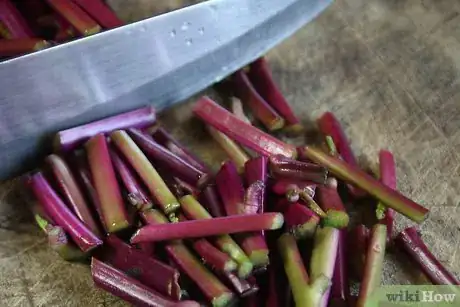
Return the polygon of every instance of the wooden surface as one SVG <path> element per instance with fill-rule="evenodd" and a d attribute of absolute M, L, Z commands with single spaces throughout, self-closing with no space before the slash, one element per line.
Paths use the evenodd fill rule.
<path fill-rule="evenodd" d="M 375 165 L 378 149 L 385 148 L 394 152 L 398 166 L 398 186 L 403 193 L 431 209 L 431 216 L 421 227 L 427 241 L 441 261 L 456 273 L 460 273 L 459 249 L 460 231 L 459 222 L 460 136 L 460 55 L 459 2 L 446 0 L 338 0 L 323 15 L 269 53 L 268 57 L 276 79 L 287 97 L 308 127 L 312 128 L 314 119 L 324 111 L 331 110 L 341 119 L 352 142 L 353 148 L 364 165 Z M 33 223 L 26 204 L 20 202 L 16 180 L 0 185 L 0 306 L 125 306 L 119 300 L 93 288 L 89 269 L 81 265 L 65 263 L 48 249 L 44 237 Z M 176 134 L 208 160 L 217 163 L 224 157 L 202 133 L 200 126 L 190 116 L 190 103 L 167 112 L 162 118 Z M 109 1 L 126 21 L 132 21 L 180 6 L 180 1 L 124 0 Z M 410 269 L 411 264 L 399 261 L 394 255 L 389 254 L 385 266 L 385 283 L 410 283 L 419 280 Z M 398 217 L 398 229 L 409 223 L 407 219 Z"/>

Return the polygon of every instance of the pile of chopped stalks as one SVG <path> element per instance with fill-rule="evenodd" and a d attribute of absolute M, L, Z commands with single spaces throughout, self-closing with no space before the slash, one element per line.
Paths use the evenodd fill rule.
<path fill-rule="evenodd" d="M 434 284 L 458 284 L 456 277 L 447 271 L 428 249 L 413 226 L 393 235 L 393 219 L 396 212 L 418 223 L 425 221 L 429 211 L 396 191 L 395 160 L 389 151 L 380 151 L 380 174 L 378 180 L 360 169 L 339 123 L 332 113 L 326 113 L 317 120 L 324 145 L 295 147 L 280 140 L 253 126 L 244 113 L 242 104 L 250 109 L 253 117 L 269 131 L 279 130 L 287 135 L 300 135 L 304 129 L 273 81 L 266 62 L 262 57 L 244 70 L 238 71 L 227 81 L 235 96 L 230 112 L 207 97 L 199 98 L 192 111 L 207 126 L 210 134 L 231 159 L 224 161 L 216 174 L 156 122 L 155 110 L 148 107 L 59 132 L 55 140 L 55 153 L 48 156 L 40 169 L 23 177 L 33 199 L 33 208 L 37 223 L 49 238 L 49 246 L 67 261 L 90 261 L 95 285 L 137 306 L 198 306 L 205 303 L 214 306 L 228 306 L 237 302 L 243 306 L 333 306 L 364 306 L 381 281 L 383 259 L 388 245 L 398 246 Z M 369 228 L 363 225 L 351 226 L 343 200 L 345 196 L 353 201 L 367 197 L 377 201 L 367 203 L 375 213 L 375 223 Z M 350 296 L 350 280 L 361 282 L 359 296 Z"/>

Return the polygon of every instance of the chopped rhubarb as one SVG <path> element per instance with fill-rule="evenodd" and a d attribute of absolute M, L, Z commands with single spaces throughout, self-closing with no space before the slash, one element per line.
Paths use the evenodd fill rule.
<path fill-rule="evenodd" d="M 252 295 L 256 293 L 259 289 L 257 285 L 252 284 L 247 280 L 239 278 L 236 274 L 230 273 L 222 273 L 224 274 L 219 274 L 219 277 L 227 284 L 233 288 L 240 297 L 247 297 Z"/>
<path fill-rule="evenodd" d="M 93 18 L 98 22 L 98 24 L 107 29 L 111 29 L 125 25 L 116 15 L 110 8 L 109 6 L 105 4 L 102 0 L 71 0 L 76 3 Z"/>
<path fill-rule="evenodd" d="M 254 117 L 258 119 L 269 131 L 273 131 L 281 129 L 284 125 L 284 120 L 259 94 L 254 88 L 244 70 L 239 70 L 233 74 L 232 79 L 234 85 L 234 89 L 237 96 L 243 103 L 248 105 L 251 110 Z"/>
<path fill-rule="evenodd" d="M 204 206 L 209 212 L 214 217 L 220 217 L 225 215 L 224 208 L 217 190 L 216 186 L 213 184 L 209 184 L 202 190 L 199 196 L 199 202 L 204 205 Z"/>
<path fill-rule="evenodd" d="M 399 233 L 395 239 L 395 244 L 399 247 L 409 256 L 411 260 L 415 262 L 422 271 L 430 280 L 435 285 L 460 285 L 460 282 L 455 275 L 448 271 L 443 265 L 432 253 L 426 245 L 414 227 L 409 227 Z"/>
<path fill-rule="evenodd" d="M 168 299 L 142 283 L 111 266 L 100 261 L 92 257 L 91 270 L 93 280 L 96 286 L 103 289 L 116 296 L 136 306 L 167 307 L 179 306 L 184 307 L 198 307 L 201 305 L 196 302 L 190 301 L 185 301 L 179 302 Z"/>
<path fill-rule="evenodd" d="M 417 222 L 420 223 L 425 220 L 429 212 L 428 210 L 389 187 L 384 185 L 361 170 L 352 166 L 341 160 L 330 156 L 318 149 L 308 146 L 299 149 L 299 154 L 327 168 L 333 174 L 339 178 L 349 183 L 357 186 L 384 203 L 389 207 Z"/>
<path fill-rule="evenodd" d="M 258 156 L 260 157 L 252 158 L 245 163 L 245 177 L 247 186 L 248 186 L 257 181 L 261 181 L 264 183 L 266 183 L 268 175 L 267 173 L 268 159 L 267 157 L 263 156 Z"/>
<path fill-rule="evenodd" d="M 237 270 L 237 263 L 233 260 L 226 254 L 219 250 L 210 243 L 205 239 L 199 239 L 192 243 L 193 248 L 200 256 L 204 262 L 208 265 L 214 270 L 222 272 L 231 272 Z"/>
<path fill-rule="evenodd" d="M 251 121 L 246 115 L 243 108 L 243 104 L 242 104 L 241 100 L 235 97 L 232 97 L 231 100 L 231 108 L 232 112 L 236 117 L 245 122 L 252 125 L 252 123 Z"/>
<path fill-rule="evenodd" d="M 379 155 L 380 180 L 383 184 L 396 191 L 396 167 L 394 158 L 391 152 L 384 150 L 380 150 Z M 395 213 L 393 209 L 387 208 L 384 204 L 379 202 L 377 205 L 377 212 L 376 210 L 377 217 L 382 224 L 386 225 L 387 229 L 387 239 L 390 240 L 393 235 L 393 222 Z"/>
<path fill-rule="evenodd" d="M 337 257 L 332 280 L 331 292 L 330 301 L 331 306 L 343 307 L 347 307 L 351 293 L 350 295 L 350 287 L 348 275 L 347 264 L 347 234 L 345 229 L 340 229 L 339 239 Z"/>
<path fill-rule="evenodd" d="M 172 213 L 179 209 L 180 205 L 176 198 L 169 189 L 166 184 L 153 166 L 141 150 L 129 136 L 126 132 L 122 130 L 111 132 L 110 137 L 117 147 L 144 182 L 151 194 L 155 198 L 156 202 L 166 214 Z"/>
<path fill-rule="evenodd" d="M 243 183 L 239 175 L 235 164 L 230 161 L 226 161 L 228 162 L 223 163 L 220 169 L 215 177 L 216 185 L 224 205 L 225 210 L 227 215 L 231 215 L 242 214 L 245 212 L 244 200 L 245 194 L 244 190 Z"/>
<path fill-rule="evenodd" d="M 253 85 L 259 94 L 285 119 L 286 125 L 284 129 L 287 133 L 297 135 L 303 131 L 303 128 L 299 120 L 286 100 L 273 79 L 267 61 L 262 57 L 250 64 L 250 67 L 248 75 Z"/>
<path fill-rule="evenodd" d="M 104 243 L 82 222 L 71 212 L 50 185 L 41 172 L 38 172 L 27 177 L 27 183 L 31 190 L 46 212 L 56 223 L 56 225 L 62 227 L 65 231 L 79 247 L 84 252 L 88 252 Z"/>
<path fill-rule="evenodd" d="M 360 280 L 362 279 L 364 266 L 369 243 L 370 234 L 369 230 L 365 225 L 359 224 L 351 229 L 348 235 L 349 239 L 348 242 L 349 246 L 348 251 L 349 251 L 348 256 L 349 265 L 350 269 L 350 273 L 355 279 Z"/>
<path fill-rule="evenodd" d="M 273 177 L 277 179 L 290 179 L 302 181 L 308 181 L 320 184 L 325 184 L 327 177 L 327 171 L 324 167 L 311 163 L 304 162 L 295 160 L 281 155 L 274 155 L 269 158 L 269 162 L 270 172 Z"/>
<path fill-rule="evenodd" d="M 151 107 L 145 107 L 104 119 L 58 132 L 54 141 L 55 149 L 65 152 L 71 151 L 91 137 L 101 133 L 107 133 L 119 129 L 123 129 L 131 127 L 136 128 L 144 128 L 155 123 L 156 119 L 156 111 Z"/>
<path fill-rule="evenodd" d="M 129 227 L 129 221 L 127 213 L 118 184 L 110 157 L 108 146 L 104 134 L 98 134 L 90 139 L 85 145 L 88 157 L 89 164 L 95 189 L 97 194 L 100 206 L 101 218 L 105 228 L 110 233 L 117 232 Z"/>
<path fill-rule="evenodd" d="M 316 190 L 316 195 L 318 203 L 327 216 L 324 221 L 324 225 L 333 227 L 338 228 L 344 228 L 348 226 L 349 221 L 349 217 L 346 211 L 337 189 L 337 182 L 334 178 L 330 178 L 328 184 L 322 186 L 318 186 Z"/>
<path fill-rule="evenodd" d="M 52 154 L 47 157 L 46 161 L 53 173 L 60 191 L 67 203 L 79 219 L 95 234 L 100 235 L 100 231 L 81 190 L 80 189 L 67 163 L 59 155 Z"/>
<path fill-rule="evenodd" d="M 307 206 L 309 208 L 314 212 L 320 217 L 325 219 L 326 217 L 327 219 L 327 215 L 316 202 L 310 195 L 311 195 L 308 190 L 301 190 L 299 194 L 300 198 Z"/>
<path fill-rule="evenodd" d="M 205 96 L 200 99 L 195 105 L 193 109 L 194 114 L 216 129 L 225 134 L 232 139 L 262 155 L 269 156 L 279 154 L 292 158 L 297 158 L 297 153 L 295 147 L 285 143 L 238 119 L 238 118 L 231 113 L 220 106 L 209 98 Z"/>
<path fill-rule="evenodd" d="M 8 35 L 7 39 L 24 39 L 31 38 L 35 36 L 33 32 L 30 28 L 26 21 L 17 9 L 13 3 L 9 0 L 0 0 L 0 18 L 1 22 L 7 30 Z"/>
<path fill-rule="evenodd" d="M 305 193 L 311 198 L 315 197 L 316 184 L 306 181 L 301 181 L 285 179 L 277 179 L 271 187 L 271 190 L 276 194 L 285 196 L 289 201 L 293 202 L 297 202 L 300 198 L 300 193 Z"/>
<path fill-rule="evenodd" d="M 28 38 L 21 39 L 0 39 L 0 57 L 10 57 L 17 56 L 48 48 L 52 45 L 47 41 L 42 39 Z"/>
<path fill-rule="evenodd" d="M 287 231 L 288 231 L 297 239 L 309 237 L 313 235 L 320 221 L 319 216 L 309 209 L 303 205 L 299 203 L 293 203 L 289 205 L 284 213 L 285 222 Z"/>
<path fill-rule="evenodd" d="M 265 189 L 265 183 L 261 181 L 256 181 L 249 186 L 246 190 L 244 199 L 243 210 L 243 214 L 250 214 L 263 213 L 264 209 L 263 208 Z"/>

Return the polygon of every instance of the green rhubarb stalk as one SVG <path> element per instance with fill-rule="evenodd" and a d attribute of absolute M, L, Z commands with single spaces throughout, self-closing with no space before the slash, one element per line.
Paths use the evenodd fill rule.
<path fill-rule="evenodd" d="M 153 166 L 144 154 L 129 136 L 126 132 L 122 130 L 111 132 L 110 136 L 112 140 L 141 178 L 151 193 L 157 201 L 157 203 L 167 215 L 174 212 L 179 209 L 180 205 L 176 198 Z"/>
<path fill-rule="evenodd" d="M 296 306 L 315 307 L 319 306 L 321 298 L 330 286 L 330 279 L 322 275 L 318 276 L 310 281 L 308 274 L 304 266 L 302 258 L 297 245 L 296 239 L 290 234 L 286 233 L 281 236 L 278 240 L 278 249 L 281 255 L 284 265 L 285 270 L 292 292 Z"/>
<path fill-rule="evenodd" d="M 253 268 L 253 264 L 251 261 L 238 244 L 228 235 L 220 235 L 215 238 L 215 243 L 219 248 L 221 250 L 230 256 L 238 265 L 238 277 L 245 278 L 252 272 Z M 181 204 L 184 214 L 190 219 L 212 219 L 212 216 L 208 212 L 194 197 L 190 195 L 186 195 L 179 200 Z"/>
<path fill-rule="evenodd" d="M 299 195 L 301 199 L 307 206 L 311 210 L 316 213 L 319 217 L 323 218 L 327 218 L 327 215 L 310 195 L 307 190 L 301 190 L 299 193 Z"/>
<path fill-rule="evenodd" d="M 356 307 L 365 307 L 370 297 L 376 289 L 376 288 L 380 286 L 382 276 L 383 264 L 385 253 L 387 237 L 387 229 L 385 225 L 381 224 L 376 224 L 373 228 L 371 234 L 370 242 L 367 253 L 366 258 L 363 277 L 360 288 L 359 295 Z"/>

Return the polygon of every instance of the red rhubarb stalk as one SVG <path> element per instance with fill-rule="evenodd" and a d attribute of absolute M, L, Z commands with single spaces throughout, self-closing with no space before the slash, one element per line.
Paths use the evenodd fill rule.
<path fill-rule="evenodd" d="M 157 125 L 152 127 L 148 129 L 148 133 L 153 137 L 156 142 L 168 149 L 168 150 L 199 170 L 204 173 L 210 173 L 208 166 L 195 155 L 179 142 L 163 128 Z"/>
<path fill-rule="evenodd" d="M 428 210 L 394 190 L 384 185 L 364 172 L 346 163 L 339 159 L 330 156 L 318 149 L 308 146 L 299 149 L 300 155 L 305 157 L 327 168 L 333 174 L 339 178 L 347 182 L 357 186 L 384 203 L 389 207 L 415 221 L 419 223 L 425 220 L 429 212 Z"/>
<path fill-rule="evenodd" d="M 252 214 L 263 213 L 264 210 L 263 207 L 265 188 L 265 184 L 261 181 L 256 181 L 249 186 L 246 190 L 244 199 L 243 210 L 243 214 Z"/>
<path fill-rule="evenodd" d="M 370 234 L 369 230 L 365 225 L 359 224 L 351 229 L 348 235 L 349 239 L 348 242 L 349 246 L 348 251 L 349 251 L 348 256 L 349 266 L 352 276 L 358 280 L 362 280 L 364 265 L 369 243 Z"/>
<path fill-rule="evenodd" d="M 259 94 L 254 88 L 244 70 L 239 70 L 233 74 L 232 78 L 234 86 L 235 92 L 238 98 L 251 109 L 253 115 L 270 131 L 275 131 L 281 129 L 284 125 L 284 120 Z"/>
<path fill-rule="evenodd" d="M 202 172 L 165 148 L 153 140 L 151 136 L 142 132 L 137 129 L 131 128 L 127 130 L 129 135 L 145 154 L 157 164 L 169 171 L 175 176 L 194 186 L 201 187 L 209 180 L 209 175 Z"/>
<path fill-rule="evenodd" d="M 251 63 L 248 75 L 253 85 L 259 94 L 285 119 L 286 123 L 284 130 L 288 133 L 298 135 L 304 130 L 298 118 L 294 113 L 292 109 L 272 78 L 271 72 L 267 62 L 264 58 L 261 58 Z"/>
<path fill-rule="evenodd" d="M 145 128 L 155 123 L 156 119 L 156 111 L 151 107 L 146 107 L 110 117 L 97 121 L 58 132 L 54 141 L 56 149 L 65 152 L 71 151 L 91 137 L 100 133 L 107 133 L 114 130 L 123 129 L 131 127 L 138 128 Z"/>
<path fill-rule="evenodd" d="M 52 171 L 56 180 L 58 188 L 66 201 L 77 217 L 95 234 L 100 235 L 100 231 L 81 190 L 80 189 L 67 163 L 59 155 L 52 154 L 47 157 L 46 160 Z"/>
<path fill-rule="evenodd" d="M 277 179 L 271 187 L 271 189 L 275 194 L 285 196 L 288 201 L 293 202 L 298 202 L 301 193 L 305 193 L 311 198 L 315 197 L 316 184 L 306 181 L 301 181 L 285 179 Z"/>
<path fill-rule="evenodd" d="M 101 206 L 100 211 L 102 214 L 101 218 L 106 230 L 110 233 L 120 231 L 129 227 L 128 216 L 126 210 L 111 161 L 105 136 L 102 134 L 98 134 L 90 139 L 85 146 L 87 151 L 89 164 L 95 189 L 97 194 L 100 206 Z"/>
<path fill-rule="evenodd" d="M 331 292 L 330 301 L 331 306 L 343 307 L 347 307 L 349 302 L 350 294 L 350 288 L 347 267 L 347 243 L 346 229 L 340 230 L 338 248 L 337 257 L 332 280 Z"/>
<path fill-rule="evenodd" d="M 119 270 L 92 257 L 91 270 L 93 280 L 96 286 L 136 306 L 169 307 L 177 306 L 188 307 L 198 307 L 201 305 L 196 302 L 192 301 L 187 301 L 179 302 L 172 300 L 166 298 L 152 289 L 135 279 L 130 277 L 126 274 Z"/>
<path fill-rule="evenodd" d="M 8 39 L 24 39 L 31 38 L 35 36 L 33 32 L 30 28 L 26 21 L 17 9 L 13 3 L 9 0 L 0 0 L 0 19 L 2 23 L 8 31 Z"/>
<path fill-rule="evenodd" d="M 288 282 L 284 272 L 284 269 L 281 263 L 277 254 L 271 253 L 270 265 L 268 268 L 268 284 L 265 305 L 267 307 L 282 307 L 291 305 L 291 290 Z"/>
<path fill-rule="evenodd" d="M 149 190 L 151 194 L 155 198 L 156 202 L 166 214 L 172 213 L 179 209 L 180 205 L 176 198 L 169 189 L 161 177 L 144 154 L 131 138 L 128 135 L 125 131 L 119 130 L 120 131 L 115 131 L 110 134 L 112 140 L 120 151 L 128 161 L 141 178 Z"/>
<path fill-rule="evenodd" d="M 52 188 L 41 172 L 38 172 L 28 177 L 28 184 L 37 199 L 43 207 L 46 212 L 58 226 L 62 227 L 65 231 L 79 247 L 84 252 L 88 252 L 99 246 L 103 243 L 93 232 L 70 211 Z"/>
<path fill-rule="evenodd" d="M 51 44 L 45 40 L 32 38 L 26 38 L 24 39 L 0 39 L 0 57 L 9 57 L 18 56 L 24 54 L 29 53 L 40 50 L 45 49 L 51 46 Z"/>
<path fill-rule="evenodd" d="M 314 233 L 320 221 L 319 216 L 309 209 L 303 205 L 296 202 L 289 205 L 284 213 L 286 228 L 296 239 L 300 239 L 308 237 L 311 237 Z"/>
<path fill-rule="evenodd" d="M 383 266 L 387 237 L 387 230 L 385 225 L 380 224 L 376 224 L 371 231 L 371 236 L 367 252 L 362 281 L 361 282 L 359 294 L 356 306 L 359 307 L 364 307 L 368 305 L 369 298 L 380 285 L 382 276 Z"/>
<path fill-rule="evenodd" d="M 279 154 L 292 158 L 296 158 L 297 154 L 295 147 L 285 143 L 238 119 L 237 117 L 213 101 L 209 98 L 205 96 L 198 101 L 193 108 L 194 114 L 199 117 L 205 122 L 234 140 L 262 155 L 269 156 Z"/>
<path fill-rule="evenodd" d="M 92 17 L 96 20 L 98 24 L 107 29 L 111 29 L 125 25 L 116 15 L 110 8 L 109 6 L 105 4 L 102 0 L 71 0 L 76 3 Z"/>
<path fill-rule="evenodd" d="M 344 228 L 348 226 L 349 221 L 349 217 L 346 211 L 343 203 L 337 190 L 337 180 L 334 178 L 330 178 L 327 185 L 318 186 L 316 190 L 317 192 L 316 194 L 318 203 L 321 208 L 326 214 L 327 216 L 324 221 L 324 225 L 333 227 L 338 228 Z"/>
<path fill-rule="evenodd" d="M 110 154 L 113 165 L 123 184 L 128 193 L 127 198 L 131 205 L 135 206 L 138 210 L 142 211 L 148 209 L 152 207 L 152 202 L 149 197 L 144 190 L 135 174 L 115 150 L 111 149 Z"/>
<path fill-rule="evenodd" d="M 246 115 L 243 108 L 243 104 L 242 104 L 241 100 L 235 97 L 232 97 L 231 100 L 231 108 L 232 112 L 236 117 L 245 122 L 252 125 L 252 123 Z"/>
<path fill-rule="evenodd" d="M 76 28 L 79 33 L 85 36 L 92 35 L 97 33 L 101 31 L 101 27 L 77 5 L 73 1 L 61 0 L 46 0 L 49 5 L 57 12 Z"/>
<path fill-rule="evenodd" d="M 399 233 L 395 239 L 395 244 L 403 250 L 410 258 L 413 261 L 417 264 L 422 271 L 430 280 L 435 285 L 460 285 L 459 281 L 455 276 L 455 275 L 448 271 L 443 265 L 432 253 L 426 245 L 414 227 L 409 227 Z"/>
<path fill-rule="evenodd" d="M 228 215 L 244 214 L 245 209 L 244 202 L 245 193 L 242 180 L 239 175 L 235 163 L 228 161 L 223 163 L 215 178 L 216 185 L 224 205 L 225 210 Z"/>
<path fill-rule="evenodd" d="M 237 263 L 231 259 L 228 255 L 219 250 L 215 247 L 208 241 L 205 239 L 199 239 L 192 243 L 194 249 L 200 256 L 204 262 L 208 265 L 214 270 L 221 272 L 231 272 L 237 270 Z"/>
<path fill-rule="evenodd" d="M 259 207 L 258 213 L 264 213 L 265 197 L 265 191 L 267 179 L 267 171 L 268 159 L 262 155 L 258 157 L 248 160 L 245 164 L 245 179 L 248 189 L 252 186 L 251 192 L 253 191 L 257 192 L 256 196 L 259 197 L 260 209 Z M 250 199 L 250 195 L 249 191 L 246 191 L 246 200 Z M 247 201 L 244 202 L 247 203 Z"/>
<path fill-rule="evenodd" d="M 213 184 L 209 184 L 202 190 L 199 196 L 199 202 L 204 205 L 204 206 L 209 212 L 214 217 L 220 217 L 225 215 L 224 208 L 217 190 L 216 186 Z"/>
<path fill-rule="evenodd" d="M 259 291 L 259 287 L 255 284 L 251 284 L 248 280 L 239 278 L 236 274 L 230 273 L 226 272 L 228 273 L 219 274 L 219 277 L 228 285 L 232 287 L 241 298 L 246 297 L 253 295 Z"/>
<path fill-rule="evenodd" d="M 269 162 L 270 172 L 273 177 L 278 179 L 281 178 L 297 180 L 304 181 L 309 181 L 314 182 L 320 184 L 325 184 L 327 177 L 327 171 L 324 167 L 311 163 L 304 162 L 295 160 L 281 155 L 274 155 L 269 158 Z"/>
<path fill-rule="evenodd" d="M 379 153 L 380 179 L 383 184 L 396 191 L 396 167 L 394 158 L 391 152 L 382 149 Z M 387 234 L 387 239 L 391 239 L 393 235 L 393 224 L 395 212 L 391 208 L 387 208 L 383 203 L 379 202 L 377 206 L 377 212 L 376 210 L 377 217 L 382 224 L 386 225 L 388 233 Z"/>
<path fill-rule="evenodd" d="M 147 255 L 133 247 L 125 243 L 120 239 L 113 235 L 109 235 L 105 241 L 106 246 L 103 256 L 103 261 L 112 265 L 125 273 L 138 280 L 147 286 L 174 300 L 179 300 L 181 295 L 179 283 L 179 272 L 173 268 Z"/>

